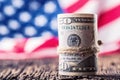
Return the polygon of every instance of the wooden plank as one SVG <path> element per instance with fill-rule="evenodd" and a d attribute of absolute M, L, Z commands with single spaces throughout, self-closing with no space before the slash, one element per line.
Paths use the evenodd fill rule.
<path fill-rule="evenodd" d="M 75 76 L 62 76 L 58 75 L 58 58 L 51 58 L 41 59 L 25 60 L 0 60 L 0 80 L 78 80 L 83 79 L 87 80 L 92 79 L 99 80 L 106 79 L 108 80 L 115 79 L 113 80 L 120 79 L 120 56 L 105 56 L 103 57 L 99 57 L 98 60 L 98 71 L 96 75 L 77 76 L 73 77 Z"/>

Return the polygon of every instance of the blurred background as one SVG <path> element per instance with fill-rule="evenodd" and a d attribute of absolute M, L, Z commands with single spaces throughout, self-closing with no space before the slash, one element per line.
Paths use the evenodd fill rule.
<path fill-rule="evenodd" d="M 56 49 L 58 45 L 57 20 L 57 14 L 62 13 L 90 13 L 97 14 L 98 16 L 98 39 L 102 41 L 103 43 L 101 47 L 100 45 L 100 49 L 101 51 L 97 54 L 102 55 L 107 55 L 116 54 L 116 55 L 120 53 L 120 0 L 0 0 L 0 59 L 20 59 L 37 58 L 50 57 L 54 57 L 58 56 L 56 50 Z"/>

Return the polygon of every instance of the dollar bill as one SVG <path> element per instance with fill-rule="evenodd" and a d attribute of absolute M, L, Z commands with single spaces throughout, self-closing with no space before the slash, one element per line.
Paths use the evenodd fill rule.
<path fill-rule="evenodd" d="M 74 76 L 85 75 L 92 75 L 96 73 L 97 69 L 96 61 L 96 57 L 95 54 L 90 55 L 86 55 L 77 53 L 72 54 L 70 53 L 63 53 L 65 54 L 60 54 L 59 57 L 59 74 L 62 75 L 70 75 Z"/>
<path fill-rule="evenodd" d="M 97 27 L 96 16 L 92 14 L 62 14 L 58 15 L 58 26 L 59 44 L 58 48 L 59 56 L 59 74 L 62 75 L 70 75 L 75 76 L 80 75 L 91 74 L 91 75 L 96 73 L 97 69 L 96 56 L 95 54 L 97 51 L 96 47 L 98 46 L 97 43 Z"/>
<path fill-rule="evenodd" d="M 97 44 L 97 40 L 96 36 L 97 37 L 96 20 L 94 15 L 92 14 L 62 14 L 58 15 L 58 26 L 59 42 L 59 48 L 63 48 L 76 47 L 85 47 L 96 46 Z"/>

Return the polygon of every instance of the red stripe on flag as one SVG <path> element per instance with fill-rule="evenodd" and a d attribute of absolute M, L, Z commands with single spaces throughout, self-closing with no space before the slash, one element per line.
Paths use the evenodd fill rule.
<path fill-rule="evenodd" d="M 102 15 L 99 16 L 98 23 L 98 27 L 100 28 L 104 25 L 114 20 L 119 17 L 120 17 L 120 5 L 106 12 L 100 14 Z"/>
<path fill-rule="evenodd" d="M 111 50 L 104 52 L 99 53 L 99 56 L 105 56 L 113 54 L 120 54 L 120 40 L 112 43 L 108 43 L 111 44 L 117 44 L 119 48 L 112 50 Z"/>
<path fill-rule="evenodd" d="M 34 50 L 32 51 L 34 52 L 44 48 L 46 48 L 50 47 L 48 48 L 53 47 L 57 47 L 58 45 L 58 39 L 54 37 L 52 39 L 48 40 L 44 43 L 42 44 L 44 45 L 41 45 Z"/>
<path fill-rule="evenodd" d="M 25 46 L 27 41 L 29 40 L 27 39 L 16 39 L 15 41 L 16 43 L 14 47 L 14 52 L 18 53 L 25 52 L 24 49 Z"/>
<path fill-rule="evenodd" d="M 99 56 L 105 56 L 113 54 L 120 54 L 120 49 L 116 49 L 116 50 L 105 52 L 99 54 Z"/>
<path fill-rule="evenodd" d="M 69 7 L 63 10 L 65 10 L 65 11 L 70 13 L 75 11 L 79 9 L 89 1 L 90 0 L 78 0 L 78 1 Z"/>

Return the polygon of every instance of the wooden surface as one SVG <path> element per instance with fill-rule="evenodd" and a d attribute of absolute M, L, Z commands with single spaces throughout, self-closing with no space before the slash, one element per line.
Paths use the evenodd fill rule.
<path fill-rule="evenodd" d="M 120 80 L 120 55 L 116 56 L 114 56 L 100 57 L 98 59 L 98 71 L 96 75 L 80 76 L 76 77 L 70 76 L 59 76 L 58 73 L 58 58 L 51 58 L 41 59 L 25 60 L 21 60 L 17 61 L 13 60 L 0 60 L 0 80 Z"/>

